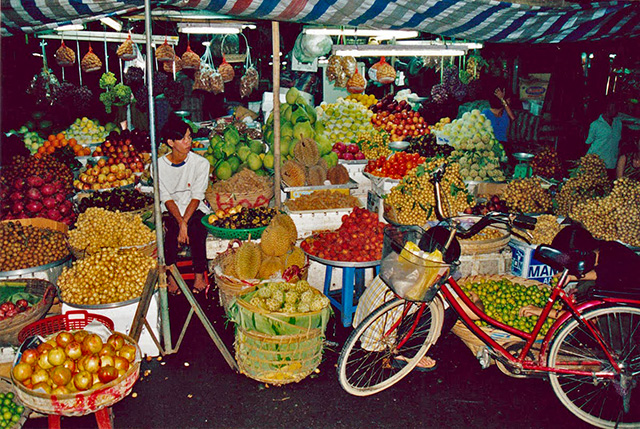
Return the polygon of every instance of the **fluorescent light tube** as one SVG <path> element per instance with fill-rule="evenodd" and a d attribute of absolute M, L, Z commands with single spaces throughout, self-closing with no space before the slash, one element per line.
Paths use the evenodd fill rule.
<path fill-rule="evenodd" d="M 381 45 L 339 45 L 332 48 L 334 54 L 340 56 L 350 56 L 357 57 L 372 56 L 376 57 L 381 56 L 462 56 L 466 54 L 466 50 L 441 47 L 434 46 L 434 47 L 425 46 L 421 47 L 415 46 Z"/>
<path fill-rule="evenodd" d="M 412 46 L 416 47 L 421 46 L 446 46 L 450 48 L 457 48 L 469 50 L 470 49 L 483 49 L 483 43 L 471 42 L 444 42 L 441 40 L 404 40 L 396 42 L 398 45 L 407 46 Z"/>
<path fill-rule="evenodd" d="M 69 24 L 71 25 L 66 25 L 60 26 L 55 29 L 57 31 L 76 31 L 83 30 L 84 26 L 81 24 Z"/>
<path fill-rule="evenodd" d="M 223 25 L 211 24 L 182 23 L 181 23 L 178 23 L 178 30 L 183 33 L 188 34 L 239 34 L 242 30 L 242 25 L 233 25 L 227 24 Z"/>
<path fill-rule="evenodd" d="M 343 36 L 360 37 L 373 37 L 380 40 L 399 39 L 407 39 L 419 37 L 419 32 L 412 30 L 384 30 L 356 29 L 323 28 L 306 28 L 303 30 L 306 34 L 317 35 Z"/>
<path fill-rule="evenodd" d="M 109 17 L 105 17 L 105 18 L 100 19 L 100 22 L 107 26 L 111 27 L 113 29 L 118 32 L 122 31 L 123 26 L 122 23 L 114 19 Z"/>

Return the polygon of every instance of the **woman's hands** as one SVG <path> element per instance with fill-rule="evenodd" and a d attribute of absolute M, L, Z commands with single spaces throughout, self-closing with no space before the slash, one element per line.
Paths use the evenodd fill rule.
<path fill-rule="evenodd" d="M 528 305 L 521 307 L 518 313 L 519 317 L 523 317 L 538 316 L 542 313 L 542 309 L 536 306 L 531 305 Z"/>
<path fill-rule="evenodd" d="M 505 101 L 505 90 L 500 88 L 496 88 L 494 92 L 494 95 L 503 102 Z"/>

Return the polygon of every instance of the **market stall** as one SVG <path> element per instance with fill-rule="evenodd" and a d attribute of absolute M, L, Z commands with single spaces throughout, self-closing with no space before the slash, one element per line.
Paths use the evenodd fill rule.
<path fill-rule="evenodd" d="M 531 154 L 508 151 L 477 90 L 495 65 L 476 43 L 554 43 L 615 38 L 639 33 L 638 6 L 620 1 L 595 7 L 572 4 L 554 8 L 503 3 L 495 5 L 477 1 L 378 4 L 354 14 L 345 12 L 352 4 L 309 3 L 298 9 L 258 3 L 254 5 L 199 3 L 198 9 L 239 19 L 272 20 L 272 79 L 259 75 L 265 70 L 252 62 L 249 40 L 242 33 L 253 22 L 226 22 L 245 42 L 242 61 L 234 64 L 222 38 L 219 57 L 212 54 L 213 39 L 202 49 L 189 37 L 153 36 L 150 4 L 145 9 L 145 36 L 116 32 L 91 35 L 81 30 L 41 44 L 44 69 L 34 77 L 31 89 L 41 101 L 74 105 L 93 96 L 81 78 L 99 70 L 100 106 L 112 121 L 106 123 L 77 114 L 71 124 L 59 127 L 27 125 L 7 134 L 23 143 L 30 154 L 2 168 L 2 229 L 17 258 L 3 258 L 0 271 L 4 290 L 23 274 L 43 273 L 56 290 L 63 314 L 80 308 L 112 319 L 116 331 L 140 330 L 141 315 L 133 310 L 144 307 L 148 339 L 124 337 L 135 352 L 129 363 L 138 366 L 80 389 L 100 393 L 103 386 L 120 379 L 120 395 L 125 397 L 138 374 L 140 357 L 175 352 L 170 333 L 162 222 L 158 180 L 158 158 L 170 151 L 155 131 L 167 109 L 181 115 L 195 137 L 192 151 L 208 160 L 211 175 L 205 198 L 212 212 L 201 219 L 208 232 L 207 248 L 210 270 L 221 304 L 237 328 L 234 362 L 177 271 L 171 271 L 195 311 L 233 369 L 262 382 L 277 384 L 301 381 L 314 371 L 322 359 L 322 341 L 332 305 L 345 327 L 350 325 L 361 294 L 376 276 L 382 259 L 383 232 L 388 225 L 430 228 L 437 224 L 431 173 L 444 163 L 448 165 L 442 181 L 445 214 L 467 223 L 488 212 L 526 213 L 539 219 L 531 234 L 494 228 L 461 243 L 460 271 L 463 277 L 513 275 L 550 284 L 556 271 L 532 257 L 536 245 L 549 243 L 567 220 L 580 222 L 598 239 L 619 241 L 636 251 L 640 245 L 640 184 L 628 177 L 612 182 L 600 157 L 588 154 L 572 163 L 560 159 L 554 145 L 532 147 Z M 66 17 L 66 9 L 41 11 L 35 6 L 11 2 L 3 11 L 3 33 L 40 32 L 62 25 L 137 14 L 143 7 L 115 3 L 108 8 Z M 230 115 L 206 121 L 189 121 L 190 112 L 179 110 L 188 95 L 179 76 L 188 76 L 190 94 L 220 95 L 237 86 L 241 104 L 251 93 L 270 92 L 273 101 L 269 110 L 236 104 Z M 283 60 L 278 21 L 303 22 L 288 58 L 299 70 L 322 80 L 326 92 L 311 94 L 294 86 L 280 89 Z M 327 24 L 356 28 L 400 29 L 440 35 L 439 39 L 402 43 L 397 36 L 372 42 L 356 32 L 350 36 L 313 35 L 312 30 Z M 36 241 L 52 240 L 53 231 L 65 232 L 68 246 L 61 254 L 53 244 L 37 261 L 25 257 L 21 236 L 32 234 Z M 52 394 L 13 369 L 22 403 Z M 50 308 L 52 296 L 23 287 L 27 302 L 45 312 L 23 311 L 37 320 Z M 55 70 L 78 68 L 79 85 L 68 81 L 60 84 L 46 60 L 55 42 Z M 536 87 L 549 88 L 541 76 L 525 82 L 519 98 L 535 107 Z M 406 86 L 404 76 L 430 73 L 433 84 L 426 89 Z M 516 315 L 518 308 L 499 308 L 500 316 L 521 326 L 530 325 L 531 319 Z M 459 106 L 460 116 L 429 119 L 444 104 Z M 55 228 L 24 223 L 33 217 L 59 221 Z M 101 42 L 105 50 L 80 49 L 80 41 Z M 204 27 L 179 18 L 170 23 L 178 28 Z M 67 383 L 42 381 L 64 396 Z M 69 410 L 50 410 L 31 403 L 33 410 L 62 415 Z M 146 120 L 148 131 L 134 125 L 139 112 Z M 118 46 L 110 68 L 108 43 Z M 159 293 L 154 295 L 156 267 L 160 269 Z M 18 304 L 19 294 L 6 294 Z M 58 37 L 40 34 L 41 41 Z M 69 412 L 95 412 L 96 408 Z"/>

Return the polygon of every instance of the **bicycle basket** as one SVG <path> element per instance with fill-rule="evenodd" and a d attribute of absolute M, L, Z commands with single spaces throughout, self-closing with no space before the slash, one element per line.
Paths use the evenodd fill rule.
<path fill-rule="evenodd" d="M 380 278 L 398 295 L 404 299 L 412 301 L 428 301 L 435 296 L 435 286 L 441 278 L 448 276 L 451 265 L 442 261 L 443 247 L 439 242 L 425 243 L 423 239 L 430 236 L 422 228 L 415 226 L 396 226 L 390 225 L 385 229 L 383 243 L 383 256 L 380 268 Z M 425 252 L 423 248 L 428 248 L 432 252 Z"/>

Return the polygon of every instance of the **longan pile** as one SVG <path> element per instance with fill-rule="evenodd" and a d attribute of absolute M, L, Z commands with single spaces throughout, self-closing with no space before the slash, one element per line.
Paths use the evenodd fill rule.
<path fill-rule="evenodd" d="M 537 217 L 537 221 L 534 229 L 530 231 L 532 237 L 531 244 L 551 244 L 555 236 L 563 228 L 558 222 L 556 215 L 541 215 Z"/>
<path fill-rule="evenodd" d="M 397 222 L 406 225 L 415 225 L 424 226 L 428 220 L 436 220 L 434 186 L 430 181 L 431 177 L 430 173 L 440 165 L 441 161 L 434 159 L 426 162 L 410 171 L 399 184 L 392 188 L 386 200 L 389 205 L 395 212 Z M 459 172 L 459 164 L 451 163 L 446 168 L 441 184 L 441 190 L 443 202 L 443 210 L 446 217 L 456 216 L 474 203 L 473 198 L 468 192 Z"/>
<path fill-rule="evenodd" d="M 83 250 L 87 253 L 94 253 L 99 249 L 105 247 L 113 248 L 141 246 L 151 243 L 155 238 L 155 233 L 146 226 L 139 215 L 132 215 L 128 213 L 114 212 L 95 207 L 91 207 L 77 217 L 76 229 L 69 232 L 69 242 L 74 248 Z"/>
<path fill-rule="evenodd" d="M 357 139 L 363 153 L 367 159 L 377 159 L 381 157 L 388 157 L 392 152 L 388 147 L 389 138 L 386 132 L 377 131 L 375 132 L 366 132 L 358 134 Z"/>
<path fill-rule="evenodd" d="M 640 246 L 640 182 L 624 177 L 615 181 L 612 190 L 607 196 L 592 198 L 575 204 L 570 214 L 572 218 L 582 223 L 596 238 L 606 240 L 618 240 L 633 246 Z"/>
<path fill-rule="evenodd" d="M 583 156 L 578 162 L 578 165 L 573 171 L 570 178 L 564 183 L 556 197 L 557 207 L 556 214 L 566 216 L 571 212 L 573 206 L 588 199 L 605 196 L 611 191 L 611 182 L 608 178 L 606 168 L 603 160 L 598 155 L 591 154 Z"/>
<path fill-rule="evenodd" d="M 546 213 L 551 211 L 553 205 L 551 196 L 549 192 L 542 188 L 541 180 L 536 177 L 527 177 L 529 178 L 516 179 L 508 184 L 502 198 L 507 202 L 507 204 L 511 211 L 526 213 Z"/>
<path fill-rule="evenodd" d="M 494 239 L 502 237 L 505 235 L 505 231 L 503 231 L 493 228 L 486 228 L 481 231 L 473 236 L 467 239 L 460 240 L 461 242 L 480 241 Z"/>
<path fill-rule="evenodd" d="M 156 265 L 156 260 L 134 249 L 121 250 L 113 248 L 103 248 L 83 259 L 74 262 L 72 268 L 64 268 L 56 283 L 60 289 L 63 301 L 70 304 L 91 305 L 97 305 L 125 301 L 139 297 L 142 292 L 149 270 Z"/>
<path fill-rule="evenodd" d="M 39 228 L 32 226 L 24 226 L 18 222 L 10 222 L 0 223 L 0 272 L 11 271 L 45 265 L 63 259 L 69 252 L 64 233 L 46 228 Z"/>

